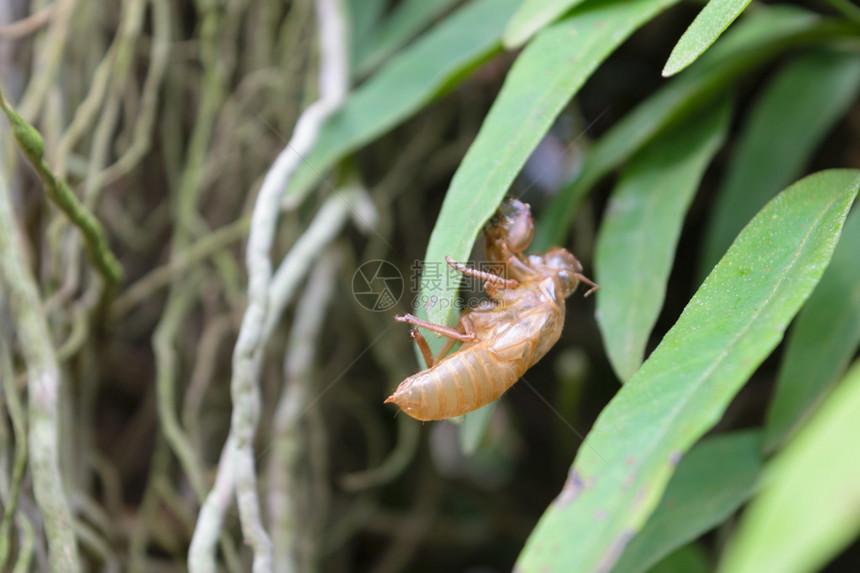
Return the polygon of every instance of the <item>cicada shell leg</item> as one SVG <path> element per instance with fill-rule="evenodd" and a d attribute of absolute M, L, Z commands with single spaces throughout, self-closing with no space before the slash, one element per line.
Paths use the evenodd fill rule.
<path fill-rule="evenodd" d="M 521 255 L 514 252 L 510 248 L 506 243 L 501 243 L 498 247 L 502 255 L 502 258 L 509 274 L 527 280 L 538 276 L 534 269 L 521 259 Z"/>
<path fill-rule="evenodd" d="M 431 368 L 436 362 L 433 357 L 432 352 L 425 338 L 420 333 L 417 327 L 413 327 L 410 331 L 410 335 L 417 344 L 424 358 L 427 368 Z M 449 337 L 448 341 L 453 341 Z"/>
<path fill-rule="evenodd" d="M 425 338 L 420 333 L 417 327 L 413 327 L 409 334 L 417 344 L 428 368 L 432 367 L 446 356 L 457 341 L 452 338 L 447 338 L 444 344 L 434 359 L 432 352 Z"/>
<path fill-rule="evenodd" d="M 475 277 L 485 282 L 485 286 L 490 285 L 495 288 L 507 288 L 511 289 L 516 288 L 520 284 L 514 279 L 507 279 L 492 273 L 487 272 L 472 268 L 455 261 L 450 257 L 446 256 L 445 260 L 453 269 L 465 275 Z"/>
<path fill-rule="evenodd" d="M 466 342 L 474 341 L 477 336 L 475 332 L 462 332 L 449 327 L 429 322 L 418 318 L 410 314 L 398 315 L 394 317 L 396 321 L 405 323 L 424 328 L 437 333 L 459 341 Z"/>

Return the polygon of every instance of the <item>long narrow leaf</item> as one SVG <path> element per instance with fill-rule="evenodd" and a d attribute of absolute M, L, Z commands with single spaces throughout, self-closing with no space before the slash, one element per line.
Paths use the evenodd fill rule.
<path fill-rule="evenodd" d="M 739 231 L 769 199 L 798 176 L 824 136 L 855 101 L 860 83 L 860 59 L 854 54 L 819 52 L 803 56 L 784 67 L 763 92 L 752 109 L 723 184 L 718 192 L 704 240 L 699 276 L 704 276 L 717 261 Z"/>
<path fill-rule="evenodd" d="M 510 72 L 479 133 L 453 178 L 429 242 L 424 264 L 445 267 L 444 256 L 463 261 L 469 254 L 481 228 L 497 208 L 515 177 L 559 113 L 603 60 L 635 30 L 665 8 L 679 0 L 633 0 L 623 3 L 601 0 L 575 11 L 566 19 L 545 30 L 521 53 Z M 446 324 L 449 320 L 459 280 L 457 274 L 449 271 L 446 281 L 431 281 L 422 276 L 421 294 L 418 301 L 418 313 L 437 323 Z M 480 417 L 467 415 L 466 424 L 471 444 L 479 441 L 493 406 Z"/>
<path fill-rule="evenodd" d="M 399 48 L 407 43 L 412 37 L 453 6 L 456 0 L 407 0 L 397 5 L 390 16 L 381 24 L 377 28 L 369 39 L 361 45 L 357 55 L 355 68 L 357 74 L 364 75 L 382 62 Z"/>
<path fill-rule="evenodd" d="M 455 78 L 500 48 L 500 38 L 506 23 L 518 4 L 518 0 L 477 0 L 460 8 L 381 69 L 363 85 L 351 94 L 345 104 L 324 126 L 313 149 L 294 176 L 285 193 L 285 199 L 289 205 L 299 204 L 325 171 L 341 158 L 386 132 L 419 110 Z"/>
<path fill-rule="evenodd" d="M 762 437 L 759 431 L 744 431 L 706 439 L 696 446 L 682 460 L 668 484 L 665 494 L 643 528 L 630 543 L 613 569 L 613 573 L 638 573 L 646 570 L 663 557 L 721 523 L 753 495 L 764 461 L 761 451 Z"/>
<path fill-rule="evenodd" d="M 378 24 L 385 10 L 386 0 L 347 0 L 346 6 L 349 16 L 348 20 L 350 25 L 349 36 L 351 43 L 351 53 L 360 53 L 373 36 L 374 29 Z"/>
<path fill-rule="evenodd" d="M 519 47 L 525 43 L 533 35 L 545 26 L 551 23 L 566 12 L 585 0 L 524 0 L 510 22 L 503 36 L 503 42 L 506 48 L 511 49 Z"/>
<path fill-rule="evenodd" d="M 710 0 L 687 29 L 673 49 L 667 62 L 662 72 L 664 76 L 671 76 L 685 68 L 699 57 L 707 48 L 711 46 L 726 29 L 745 9 L 751 0 Z"/>
<path fill-rule="evenodd" d="M 464 261 L 471 250 L 480 229 L 494 212 L 525 162 L 547 131 L 558 114 L 601 62 L 637 28 L 677 0 L 632 0 L 628 2 L 597 1 L 582 7 L 566 19 L 541 32 L 518 57 L 479 132 L 453 178 L 429 242 L 425 263 L 444 267 L 445 255 Z M 458 282 L 456 273 L 450 270 L 447 281 L 436 284 L 423 279 L 419 305 L 434 323 L 447 323 Z"/>
<path fill-rule="evenodd" d="M 726 102 L 662 135 L 631 160 L 611 198 L 597 239 L 595 255 L 596 280 L 603 287 L 597 294 L 597 319 L 610 362 L 621 381 L 626 382 L 641 365 L 649 335 L 657 319 L 665 297 L 666 286 L 685 215 L 706 168 L 724 140 L 729 125 L 731 106 Z"/>
<path fill-rule="evenodd" d="M 848 365 L 860 345 L 860 266 L 858 256 L 860 252 L 860 211 L 856 210 L 846 220 L 845 228 L 830 265 L 820 283 L 799 315 L 789 335 L 779 372 L 774 397 L 769 406 L 765 428 L 765 450 L 770 451 L 776 448 L 797 429 L 821 401 L 833 384 Z"/>
<path fill-rule="evenodd" d="M 760 10 L 746 18 L 727 34 L 693 66 L 639 106 L 603 136 L 594 146 L 588 155 L 578 178 L 562 190 L 547 210 L 536 229 L 534 248 L 541 249 L 563 242 L 580 202 L 597 182 L 627 159 L 669 124 L 700 108 L 716 94 L 726 90 L 737 78 L 769 60 L 786 48 L 798 43 L 825 38 L 829 39 L 853 33 L 847 24 L 822 20 L 810 12 L 789 6 L 778 6 Z"/>
<path fill-rule="evenodd" d="M 781 572 L 801 573 L 818 571 L 860 533 L 860 513 L 857 508 L 860 497 L 860 457 L 854 451 L 860 430 L 860 363 L 856 364 L 809 422 L 767 469 L 762 492 L 749 507 L 719 570 L 724 573 Z"/>
<path fill-rule="evenodd" d="M 588 446 L 580 449 L 565 486 L 532 533 L 518 561 L 519 571 L 529 573 L 548 570 L 588 572 L 609 570 L 635 533 L 640 530 L 659 500 L 681 456 L 719 419 L 735 393 L 779 342 L 788 323 L 812 291 L 827 266 L 848 211 L 860 187 L 859 171 L 833 170 L 811 175 L 787 189 L 771 202 L 748 225 L 691 300 L 682 315 L 652 355 L 602 412 L 586 439 Z"/>

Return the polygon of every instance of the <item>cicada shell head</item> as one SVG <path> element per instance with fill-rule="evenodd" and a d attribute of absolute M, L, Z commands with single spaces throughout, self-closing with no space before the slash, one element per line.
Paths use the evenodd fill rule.
<path fill-rule="evenodd" d="M 561 293 L 565 298 L 571 295 L 576 289 L 579 283 L 579 276 L 583 269 L 582 265 L 570 252 L 563 248 L 558 247 L 548 250 L 543 257 L 543 266 L 556 275 L 556 282 Z"/>

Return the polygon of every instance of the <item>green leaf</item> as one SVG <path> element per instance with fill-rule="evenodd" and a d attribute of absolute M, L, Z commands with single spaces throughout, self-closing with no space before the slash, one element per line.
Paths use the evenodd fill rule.
<path fill-rule="evenodd" d="M 430 239 L 424 263 L 445 268 L 444 257 L 449 255 L 456 260 L 464 260 L 470 252 L 480 230 L 494 212 L 526 160 L 548 130 L 555 118 L 601 62 L 637 28 L 677 0 L 632 0 L 624 3 L 601 1 L 592 3 L 544 31 L 521 53 L 508 75 L 500 93 L 484 121 L 480 131 L 455 174 Z M 430 282 L 422 276 L 421 294 L 417 303 L 417 313 L 435 323 L 448 324 L 459 279 L 456 272 L 448 270 L 447 280 Z M 489 416 L 482 422 L 469 413 L 463 426 L 474 436 L 468 439 L 479 442 Z"/>
<path fill-rule="evenodd" d="M 784 329 L 814 288 L 829 261 L 847 213 L 860 187 L 859 171 L 833 170 L 816 173 L 791 186 L 767 205 L 743 231 L 688 304 L 681 317 L 645 363 L 602 412 L 578 453 L 563 491 L 549 507 L 528 540 L 517 564 L 521 573 L 556 570 L 585 572 L 607 570 L 615 563 L 629 540 L 640 530 L 658 502 L 679 458 L 719 419 L 736 392 L 781 340 Z"/>
<path fill-rule="evenodd" d="M 340 159 L 386 132 L 421 109 L 452 81 L 499 49 L 501 33 L 520 0 L 476 0 L 459 9 L 392 60 L 358 89 L 351 93 L 341 109 L 325 124 L 313 149 L 307 156 L 287 187 L 285 200 L 289 206 L 299 204 L 325 171 Z"/>
<path fill-rule="evenodd" d="M 810 12 L 789 6 L 779 6 L 760 10 L 746 18 L 723 38 L 693 66 L 639 106 L 611 129 L 594 145 L 586 158 L 580 176 L 559 193 L 537 225 L 534 248 L 541 250 L 563 242 L 580 202 L 597 182 L 627 159 L 669 124 L 694 112 L 716 95 L 726 90 L 738 78 L 792 45 L 820 38 L 831 39 L 851 32 L 847 25 L 822 20 Z"/>
<path fill-rule="evenodd" d="M 658 137 L 631 161 L 611 197 L 597 238 L 595 256 L 596 281 L 602 288 L 597 294 L 597 320 L 609 359 L 620 380 L 625 383 L 641 365 L 649 335 L 657 319 L 664 300 L 667 283 L 684 218 L 706 168 L 725 139 L 731 115 L 731 107 L 727 101 Z"/>
<path fill-rule="evenodd" d="M 548 130 L 557 115 L 601 62 L 637 28 L 676 0 L 632 0 L 628 2 L 592 2 L 564 20 L 546 29 L 527 46 L 515 62 L 479 133 L 453 177 L 429 242 L 425 264 L 445 266 L 445 255 L 463 261 L 470 253 L 479 231 L 494 212 L 526 160 Z M 433 323 L 447 324 L 458 282 L 458 273 L 448 270 L 448 280 L 432 283 L 422 279 L 421 295 L 418 302 L 419 312 L 427 314 Z"/>
<path fill-rule="evenodd" d="M 721 523 L 741 506 L 754 492 L 759 475 L 764 465 L 764 459 L 761 452 L 762 438 L 759 431 L 743 431 L 706 439 L 696 446 L 682 459 L 659 504 L 643 528 L 630 543 L 613 569 L 613 573 L 638 573 L 645 570 L 668 554 Z"/>
<path fill-rule="evenodd" d="M 711 46 L 736 18 L 740 15 L 750 2 L 750 0 L 710 0 L 687 29 L 673 49 L 662 73 L 666 77 L 676 74 L 694 61 Z"/>
<path fill-rule="evenodd" d="M 697 544 L 690 544 L 680 548 L 672 553 L 651 569 L 647 573 L 710 573 L 711 569 L 708 559 L 703 549 Z"/>
<path fill-rule="evenodd" d="M 722 254 L 740 230 L 773 195 L 796 178 L 819 145 L 824 136 L 845 113 L 855 100 L 860 83 L 860 59 L 854 54 L 819 52 L 803 56 L 786 65 L 764 90 L 751 111 L 723 184 L 718 192 L 704 239 L 699 276 L 704 276 Z"/>
<path fill-rule="evenodd" d="M 857 260 L 860 249 L 860 212 L 856 209 L 847 219 L 843 233 L 826 273 L 799 315 L 789 334 L 777 380 L 775 395 L 769 406 L 765 428 L 765 449 L 770 452 L 791 436 L 816 408 L 847 366 L 860 345 L 860 265 Z"/>
<path fill-rule="evenodd" d="M 773 461 L 765 471 L 762 490 L 748 508 L 733 540 L 729 545 L 719 571 L 729 573 L 772 571 L 789 571 L 800 573 L 818 571 L 854 539 L 860 531 L 860 457 L 854 451 L 855 439 L 860 433 L 860 363 L 858 361 L 810 421 Z"/>
<path fill-rule="evenodd" d="M 346 5 L 349 18 L 349 22 L 350 28 L 349 33 L 351 44 L 351 54 L 361 52 L 365 46 L 373 36 L 374 31 L 385 10 L 386 0 L 348 0 Z"/>
<path fill-rule="evenodd" d="M 364 75 L 370 71 L 408 42 L 418 33 L 446 12 L 455 4 L 457 0 L 405 0 L 396 6 L 389 17 L 385 19 L 383 23 L 378 26 L 369 39 L 360 45 L 357 51 L 355 68 L 357 74 Z"/>
<path fill-rule="evenodd" d="M 566 12 L 584 1 L 582 0 L 524 0 L 508 25 L 503 37 L 503 43 L 506 48 L 513 49 L 521 46 L 543 27 L 553 22 Z"/>

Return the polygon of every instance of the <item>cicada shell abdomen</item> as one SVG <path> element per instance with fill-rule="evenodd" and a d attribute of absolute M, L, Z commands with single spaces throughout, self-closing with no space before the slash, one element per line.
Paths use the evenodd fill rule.
<path fill-rule="evenodd" d="M 542 304 L 525 310 L 514 320 L 499 323 L 481 331 L 479 341 L 466 345 L 434 366 L 404 380 L 386 402 L 394 402 L 407 414 L 419 420 L 437 420 L 458 416 L 479 408 L 497 399 L 513 385 L 557 340 L 561 331 L 564 308 L 554 304 Z M 482 315 L 476 323 L 484 323 L 492 311 L 469 314 L 474 320 L 476 314 Z M 504 314 L 510 319 L 511 311 Z"/>
<path fill-rule="evenodd" d="M 497 359 L 486 345 L 479 344 L 460 350 L 430 368 L 405 379 L 386 402 L 393 402 L 411 417 L 424 421 L 445 419 L 461 415 L 481 407 L 498 398 L 517 381 L 524 371 L 515 364 Z"/>

